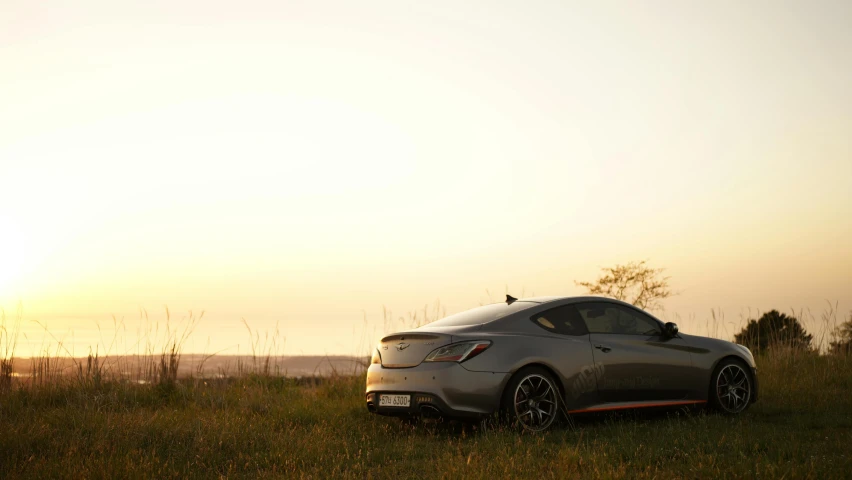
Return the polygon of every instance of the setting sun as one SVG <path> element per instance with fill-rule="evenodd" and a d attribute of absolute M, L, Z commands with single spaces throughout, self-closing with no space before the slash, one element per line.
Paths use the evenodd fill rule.
<path fill-rule="evenodd" d="M 846 0 L 620 0 L 307 1 L 88 0 L 42 2 L 2 0 L 0 15 L 0 478 L 443 478 L 794 478 L 849 478 L 852 471 L 852 102 L 852 1 Z"/>
<path fill-rule="evenodd" d="M 29 334 L 19 351 L 32 351 L 42 338 L 33 320 L 78 335 L 116 316 L 132 323 L 140 310 L 207 311 L 192 341 L 231 353 L 248 346 L 240 337 L 242 317 L 264 332 L 279 324 L 292 354 L 354 349 L 353 329 L 381 334 L 383 306 L 401 317 L 439 299 L 450 314 L 491 300 L 501 292 L 565 295 L 583 293 L 574 282 L 590 278 L 603 266 L 645 259 L 666 269 L 678 294 L 665 302 L 663 314 L 705 329 L 713 307 L 739 323 L 750 309 L 823 309 L 826 300 L 850 306 L 852 256 L 845 240 L 852 235 L 852 168 L 849 33 L 840 15 L 740 7 L 735 30 L 718 33 L 730 17 L 723 8 L 708 11 L 687 5 L 623 9 L 586 5 L 570 11 L 554 5 L 529 10 L 505 5 L 480 14 L 471 4 L 447 17 L 424 6 L 407 9 L 391 3 L 367 16 L 360 8 L 339 4 L 334 15 L 320 6 L 266 4 L 240 12 L 188 3 L 181 7 L 114 5 L 58 7 L 45 16 L 20 4 L 11 6 L 0 59 L 5 68 L 0 80 L 0 242 L 0 301 L 8 312 L 21 301 Z M 821 37 L 801 35 L 805 23 L 820 24 Z M 98 11 L 104 22 L 88 22 L 88 7 Z M 441 22 L 440 34 L 423 17 Z"/>

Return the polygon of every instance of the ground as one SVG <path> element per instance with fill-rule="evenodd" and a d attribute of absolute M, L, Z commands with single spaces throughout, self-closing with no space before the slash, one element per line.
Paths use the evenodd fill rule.
<path fill-rule="evenodd" d="M 811 355 L 758 357 L 762 398 L 743 414 L 732 418 L 695 409 L 596 415 L 574 418 L 545 434 L 522 434 L 502 425 L 406 425 L 396 419 L 373 416 L 365 409 L 363 376 L 310 381 L 257 376 L 225 381 L 186 380 L 175 385 L 59 384 L 0 392 L 0 476 L 7 478 L 62 478 L 185 477 L 390 478 L 709 478 L 732 477 L 789 478 L 849 478 L 852 466 L 852 359 Z"/>

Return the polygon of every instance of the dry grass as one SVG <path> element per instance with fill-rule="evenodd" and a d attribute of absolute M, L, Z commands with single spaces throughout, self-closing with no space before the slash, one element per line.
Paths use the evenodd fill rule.
<path fill-rule="evenodd" d="M 239 360 L 237 366 L 237 373 L 239 376 L 254 375 L 258 375 L 266 377 L 275 376 L 279 376 L 286 373 L 276 361 L 282 354 L 286 340 L 281 334 L 277 323 L 275 329 L 271 335 L 267 330 L 262 337 L 259 331 L 253 331 L 247 321 L 243 318 L 241 320 L 247 331 L 250 341 L 251 352 L 250 353 L 250 362 L 246 362 Z"/>
<path fill-rule="evenodd" d="M 50 390 L 25 388 L 6 393 L 0 405 L 0 463 L 5 478 L 235 477 L 340 478 L 709 478 L 737 477 L 792 478 L 847 478 L 852 464 L 847 445 L 852 444 L 852 365 L 849 358 L 813 355 L 790 358 L 782 354 L 760 357 L 762 391 L 761 400 L 742 416 L 733 418 L 692 410 L 578 417 L 546 434 L 523 435 L 499 425 L 446 424 L 407 426 L 398 421 L 367 414 L 363 399 L 364 376 L 301 380 L 271 377 L 177 382 L 175 389 L 164 390 L 148 385 L 108 382 L 88 391 L 72 384 Z"/>
<path fill-rule="evenodd" d="M 5 310 L 0 307 L 0 392 L 9 391 L 12 386 L 13 366 L 22 316 L 22 307 L 19 305 L 15 319 L 7 323 L 7 318 Z"/>
<path fill-rule="evenodd" d="M 0 477 L 9 478 L 237 477 L 356 478 L 707 478 L 736 477 L 793 478 L 846 478 L 852 467 L 848 446 L 852 441 L 852 357 L 778 348 L 758 357 L 762 398 L 743 415 L 731 418 L 691 409 L 578 417 L 545 434 L 524 435 L 494 423 L 471 425 L 453 423 L 410 426 L 368 414 L 364 405 L 364 377 L 334 370 L 332 377 L 296 379 L 281 377 L 274 361 L 283 345 L 279 330 L 261 335 L 244 323 L 252 341 L 252 356 L 236 368 L 236 376 L 202 377 L 202 369 L 191 369 L 189 378 L 179 378 L 181 350 L 201 316 L 190 315 L 174 323 L 167 312 L 163 328 L 153 321 L 141 340 L 115 354 L 115 334 L 103 341 L 103 355 L 96 348 L 84 359 L 69 361 L 60 339 L 44 347 L 45 354 L 32 360 L 32 377 L 24 379 L 8 375 L 8 386 L 0 395 Z M 406 328 L 441 316 L 440 305 L 396 320 L 386 311 L 388 329 Z M 3 316 L 2 358 L 11 360 L 15 348 Z M 827 332 L 836 331 L 838 317 L 835 309 L 822 317 Z M 113 319 L 114 330 L 122 330 L 123 321 Z"/>

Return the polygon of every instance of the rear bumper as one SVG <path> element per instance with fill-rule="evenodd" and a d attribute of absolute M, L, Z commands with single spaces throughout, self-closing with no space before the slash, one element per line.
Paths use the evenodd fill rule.
<path fill-rule="evenodd" d="M 467 370 L 460 364 L 449 362 L 423 363 L 415 367 L 389 369 L 377 364 L 371 366 L 367 371 L 366 398 L 367 408 L 373 413 L 392 416 L 408 416 L 438 414 L 449 417 L 467 418 L 484 416 L 493 413 L 499 409 L 502 391 L 510 375 L 506 373 L 476 372 Z M 379 405 L 380 394 L 411 394 L 410 407 L 383 407 Z"/>

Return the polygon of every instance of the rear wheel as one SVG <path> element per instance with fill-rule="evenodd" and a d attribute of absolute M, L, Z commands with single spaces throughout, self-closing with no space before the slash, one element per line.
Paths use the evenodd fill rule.
<path fill-rule="evenodd" d="M 538 367 L 528 367 L 517 372 L 510 380 L 504 392 L 503 399 L 503 410 L 509 421 L 522 429 L 536 432 L 548 429 L 558 416 L 560 394 L 555 380 L 546 369 Z"/>
<path fill-rule="evenodd" d="M 751 402 L 754 382 L 749 369 L 743 362 L 733 359 L 725 359 L 717 366 L 711 378 L 709 397 L 711 405 L 717 410 L 726 414 L 737 414 L 745 410 Z"/>

